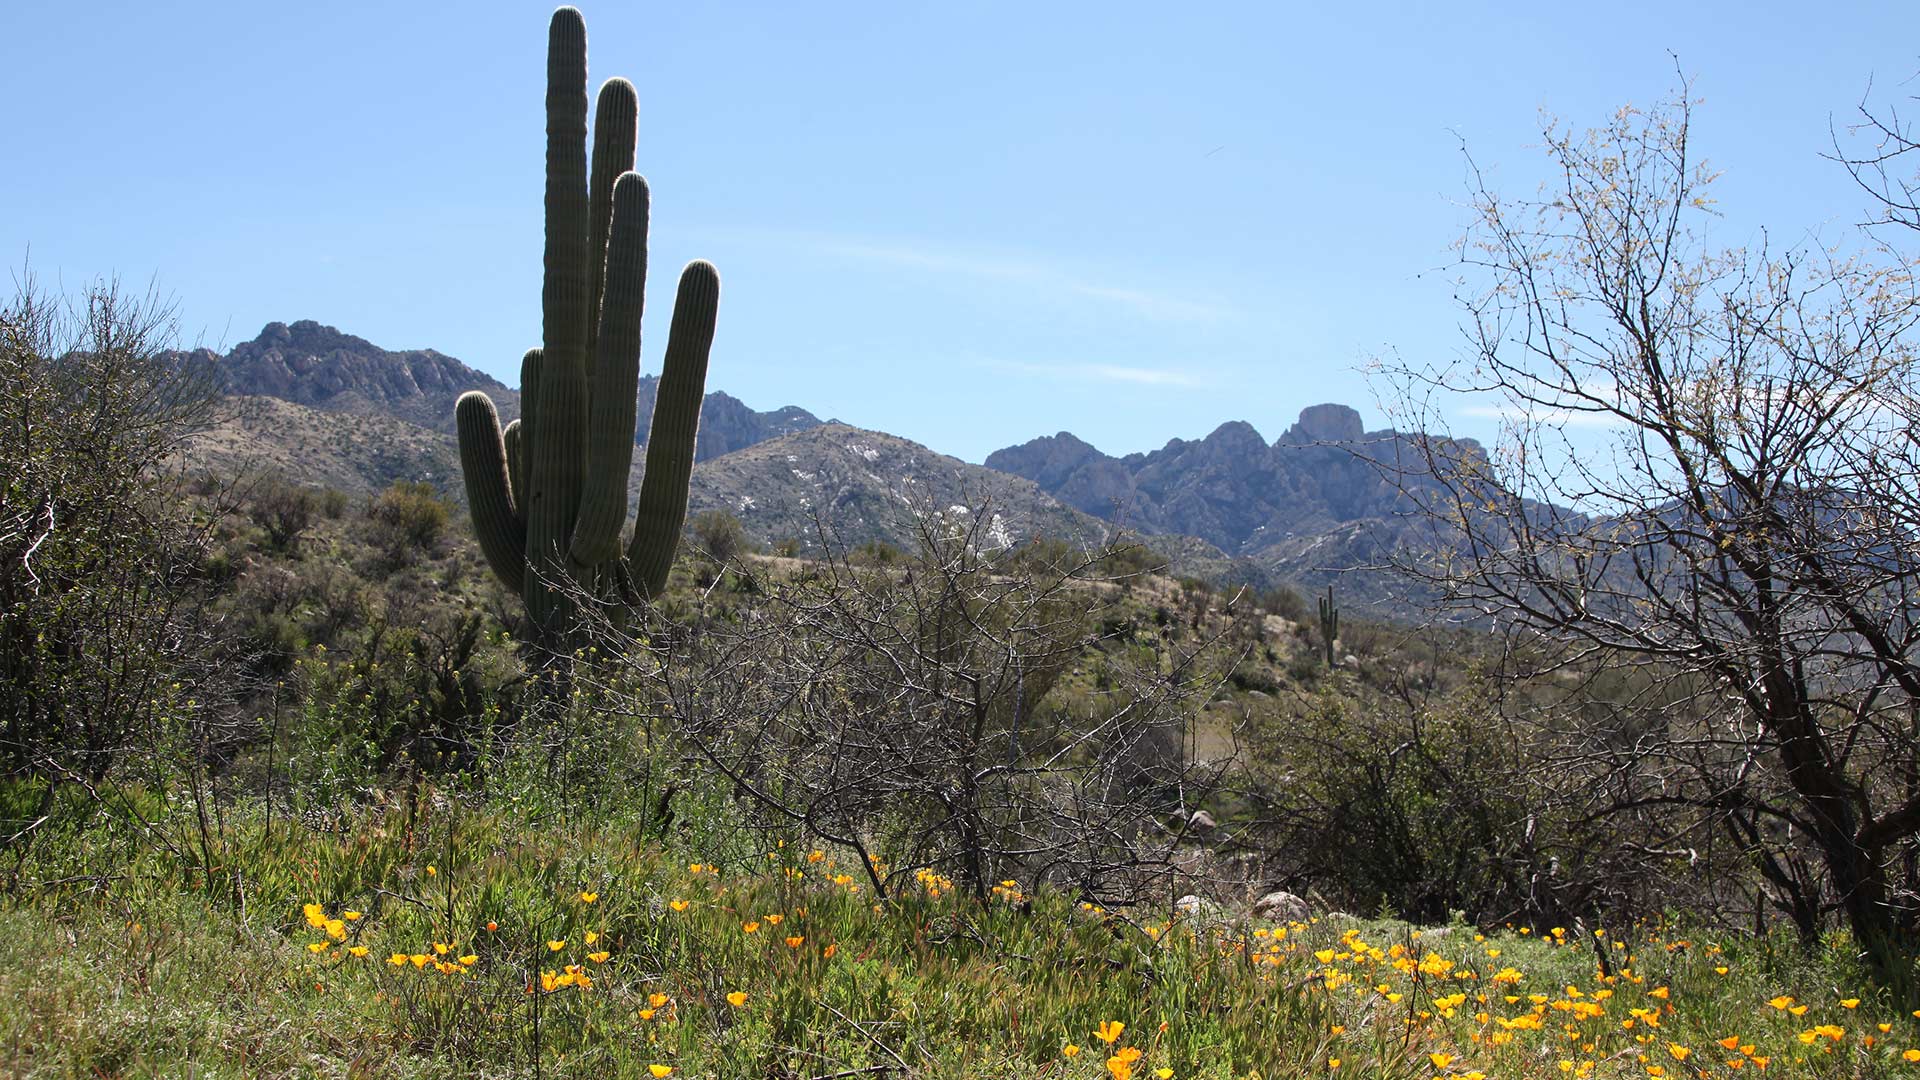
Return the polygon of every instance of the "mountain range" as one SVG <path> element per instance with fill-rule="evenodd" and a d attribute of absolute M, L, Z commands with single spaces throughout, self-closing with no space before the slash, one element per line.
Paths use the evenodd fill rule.
<path fill-rule="evenodd" d="M 1065 431 L 994 452 L 985 461 L 990 468 L 1028 478 L 1070 506 L 1145 533 L 1184 533 L 1208 542 L 1230 558 L 1251 562 L 1271 577 L 1299 585 L 1321 585 L 1379 563 L 1384 553 L 1407 541 L 1421 522 L 1409 519 L 1408 490 L 1422 487 L 1423 437 L 1390 430 L 1366 431 L 1358 411 L 1341 404 L 1318 404 L 1303 409 L 1296 422 L 1270 444 L 1249 422 L 1231 420 L 1200 440 L 1174 439 L 1157 451 L 1113 457 Z M 1469 454 L 1481 453 L 1476 444 L 1464 439 L 1454 449 Z M 1383 580 L 1378 589 L 1383 600 L 1392 594 Z"/>
<path fill-rule="evenodd" d="M 875 539 L 906 547 L 926 517 L 987 506 L 986 533 L 1009 543 L 1041 535 L 1094 544 L 1122 534 L 1137 536 L 1172 560 L 1174 572 L 1260 584 L 1281 583 L 1316 589 L 1337 579 L 1344 594 L 1363 604 L 1390 604 L 1402 598 L 1397 578 L 1370 568 L 1404 534 L 1400 516 L 1408 506 L 1390 464 L 1416 446 L 1411 437 L 1392 431 L 1365 432 L 1358 412 L 1337 403 L 1310 406 L 1271 444 L 1249 422 L 1227 422 L 1201 440 L 1173 440 L 1159 450 L 1114 458 L 1066 431 L 997 451 L 976 466 L 893 435 L 823 420 L 797 405 L 761 412 L 722 392 L 712 392 L 704 402 L 689 508 L 727 510 L 763 543 L 792 539 L 803 549 L 816 547 L 823 532 L 847 546 Z M 452 421 L 453 403 L 466 390 L 484 390 L 507 420 L 519 414 L 519 393 L 452 357 L 430 349 L 393 351 L 312 321 L 268 324 L 256 338 L 212 359 L 233 404 L 226 419 L 198 442 L 194 455 L 206 467 L 271 468 L 351 492 L 372 492 L 397 479 L 425 479 L 456 499 L 461 493 Z M 645 444 L 657 379 L 640 381 L 637 443 Z M 630 483 L 636 491 L 645 455 L 637 453 Z"/>

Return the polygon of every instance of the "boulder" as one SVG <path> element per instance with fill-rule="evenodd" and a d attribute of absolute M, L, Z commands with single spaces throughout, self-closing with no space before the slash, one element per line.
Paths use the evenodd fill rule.
<path fill-rule="evenodd" d="M 1285 922 L 1306 921 L 1311 915 L 1306 901 L 1296 894 L 1283 890 L 1274 890 L 1260 897 L 1253 905 L 1253 914 L 1259 918 Z"/>
<path fill-rule="evenodd" d="M 1217 915 L 1219 911 L 1218 905 L 1200 896 L 1189 894 L 1178 899 L 1173 906 L 1177 914 L 1195 918 Z"/>

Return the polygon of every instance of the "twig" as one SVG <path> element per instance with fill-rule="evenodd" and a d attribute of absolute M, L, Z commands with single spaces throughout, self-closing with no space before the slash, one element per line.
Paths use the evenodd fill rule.
<path fill-rule="evenodd" d="M 885 1053 L 892 1059 L 903 1073 L 909 1072 L 907 1064 L 898 1053 L 878 1038 L 866 1030 L 864 1026 L 848 1017 L 830 1004 L 822 1002 L 821 1006 L 850 1026 L 859 1034 Z M 885 1071 L 886 1066 L 868 1066 L 863 1072 Z M 842 1076 L 858 1075 L 857 1072 L 838 1074 Z"/>

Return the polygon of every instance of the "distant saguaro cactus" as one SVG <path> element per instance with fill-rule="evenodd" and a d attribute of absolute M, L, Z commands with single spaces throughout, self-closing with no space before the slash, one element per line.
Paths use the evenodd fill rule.
<path fill-rule="evenodd" d="M 463 473 L 475 531 L 489 565 L 509 587 L 521 593 L 535 628 L 551 643 L 564 640 L 577 621 L 569 586 L 627 603 L 655 596 L 665 585 L 684 521 L 707 365 L 717 316 L 719 277 L 709 262 L 692 261 L 681 274 L 653 416 L 634 532 L 624 554 L 620 544 L 634 444 L 640 340 L 646 271 L 649 188 L 634 166 L 638 101 L 632 84 L 618 77 L 604 83 L 594 112 L 591 178 L 587 158 L 586 34 L 581 12 L 564 6 L 551 17 L 548 54 L 543 347 L 527 352 L 522 364 L 521 417 L 502 431 L 494 405 L 483 392 L 467 392 L 455 405 Z"/>
<path fill-rule="evenodd" d="M 1338 635 L 1339 613 L 1335 603 L 1333 586 L 1329 584 L 1326 596 L 1318 599 L 1319 620 L 1323 636 L 1326 662 L 1330 669 L 1335 666 L 1335 642 Z"/>

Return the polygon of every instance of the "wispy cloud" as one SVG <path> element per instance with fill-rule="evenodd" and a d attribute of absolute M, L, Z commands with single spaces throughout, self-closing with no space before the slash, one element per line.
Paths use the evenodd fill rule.
<path fill-rule="evenodd" d="M 1116 286 L 1085 279 L 1045 260 L 1029 256 L 958 254 L 915 247 L 832 239 L 822 242 L 824 253 L 851 259 L 937 273 L 1013 282 L 1059 294 L 1083 297 L 1132 309 L 1143 317 L 1163 321 L 1215 321 L 1233 314 L 1228 307 L 1152 290 Z"/>
<path fill-rule="evenodd" d="M 1025 375 L 1073 383 L 1104 382 L 1175 388 L 1203 388 L 1212 385 L 1211 381 L 1192 372 L 1176 368 L 1159 367 L 1155 368 L 1095 363 L 1039 363 L 999 360 L 991 360 L 990 366 Z"/>
<path fill-rule="evenodd" d="M 1204 385 L 1203 381 L 1189 373 L 1175 370 L 1095 364 L 1077 365 L 1078 370 L 1088 377 L 1110 381 L 1152 385 L 1195 387 Z"/>

